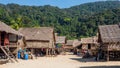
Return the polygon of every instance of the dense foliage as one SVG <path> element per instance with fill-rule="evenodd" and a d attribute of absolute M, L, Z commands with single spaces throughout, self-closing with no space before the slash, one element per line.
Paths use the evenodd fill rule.
<path fill-rule="evenodd" d="M 0 20 L 11 26 L 11 27 L 15 29 L 19 29 L 21 27 L 36 27 L 49 26 L 54 27 L 56 32 L 57 32 L 61 35 L 65 35 L 70 39 L 84 37 L 97 35 L 96 34 L 98 26 L 98 25 L 111 24 L 115 24 L 119 22 L 120 22 L 120 1 L 101 1 L 103 2 L 98 2 L 82 4 L 77 6 L 74 6 L 69 8 L 61 9 L 57 7 L 49 6 L 51 5 L 41 6 L 21 6 L 17 4 L 8 4 L 6 5 L 0 4 Z"/>

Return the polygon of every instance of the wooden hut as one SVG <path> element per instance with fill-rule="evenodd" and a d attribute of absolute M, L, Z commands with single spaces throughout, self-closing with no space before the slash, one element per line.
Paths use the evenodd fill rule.
<path fill-rule="evenodd" d="M 81 49 L 82 49 L 89 50 L 87 49 L 95 50 L 96 48 L 97 42 L 98 44 L 97 40 L 98 40 L 96 36 L 92 37 L 84 38 L 81 38 Z"/>
<path fill-rule="evenodd" d="M 10 59 L 11 56 L 9 55 L 11 54 L 13 58 L 13 55 L 14 54 L 17 54 L 17 50 L 19 46 L 17 43 L 18 41 L 18 36 L 21 35 L 21 34 L 10 27 L 8 26 L 4 23 L 0 21 L 0 49 L 1 47 L 0 53 L 0 57 L 3 57 L 1 56 L 5 55 Z M 13 54 L 12 54 L 12 53 L 13 53 Z"/>
<path fill-rule="evenodd" d="M 65 49 L 63 48 L 65 45 L 67 41 L 66 37 L 64 36 L 57 36 L 57 34 L 55 35 L 56 41 L 56 45 L 57 53 L 60 54 L 65 54 Z"/>
<path fill-rule="evenodd" d="M 98 43 L 98 38 L 95 36 L 91 37 L 85 38 L 81 38 L 81 45 L 78 46 L 78 50 L 79 48 L 81 52 L 84 51 L 88 51 L 92 54 L 90 55 L 96 55 L 97 51 Z"/>
<path fill-rule="evenodd" d="M 64 36 L 56 36 L 56 44 L 61 44 L 63 47 L 66 43 L 66 37 Z"/>
<path fill-rule="evenodd" d="M 25 36 L 26 42 L 26 48 L 28 48 L 31 52 L 37 56 L 42 55 L 40 54 L 45 55 L 50 55 L 50 53 L 49 53 L 51 50 L 52 48 L 52 52 L 55 47 L 54 43 L 55 45 L 55 40 L 54 29 L 50 27 L 41 27 L 39 28 L 20 28 L 19 31 L 20 32 Z"/>
<path fill-rule="evenodd" d="M 80 45 L 80 41 L 78 40 L 67 40 L 67 42 L 64 47 L 66 50 L 67 51 L 73 51 L 73 49 L 79 45 Z"/>
<path fill-rule="evenodd" d="M 98 29 L 99 34 L 98 37 L 98 41 L 100 44 L 99 56 L 100 54 L 102 58 L 108 61 L 111 60 L 120 60 L 120 25 L 116 25 L 118 24 L 114 25 L 107 25 L 99 26 L 99 31 Z"/>

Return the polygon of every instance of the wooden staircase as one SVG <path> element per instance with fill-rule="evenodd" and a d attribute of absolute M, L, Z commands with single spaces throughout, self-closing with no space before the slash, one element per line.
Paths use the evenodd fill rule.
<path fill-rule="evenodd" d="M 14 61 L 18 62 L 18 61 L 14 55 L 12 53 L 7 46 L 0 46 L 1 49 L 9 59 L 11 62 L 15 62 Z M 12 58 L 13 58 L 13 59 L 12 60 Z"/>

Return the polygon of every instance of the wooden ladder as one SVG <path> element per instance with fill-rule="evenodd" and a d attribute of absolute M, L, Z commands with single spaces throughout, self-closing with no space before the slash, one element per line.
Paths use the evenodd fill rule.
<path fill-rule="evenodd" d="M 11 59 L 13 58 L 17 63 L 18 61 L 12 53 L 12 51 L 11 53 L 8 47 L 3 47 L 1 46 L 2 51 L 3 51 L 8 58 L 13 62 L 15 62 Z"/>

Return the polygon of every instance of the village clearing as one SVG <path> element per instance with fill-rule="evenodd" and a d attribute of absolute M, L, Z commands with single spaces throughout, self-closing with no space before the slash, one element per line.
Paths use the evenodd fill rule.
<path fill-rule="evenodd" d="M 74 55 L 59 55 L 56 57 L 40 57 L 36 59 L 32 60 L 21 60 L 20 58 L 19 63 L 9 63 L 1 65 L 0 64 L 0 68 L 120 68 L 120 61 L 116 61 L 102 62 L 97 62 L 92 60 L 94 59 L 88 59 L 90 60 L 84 59 L 81 58 L 81 57 Z"/>

